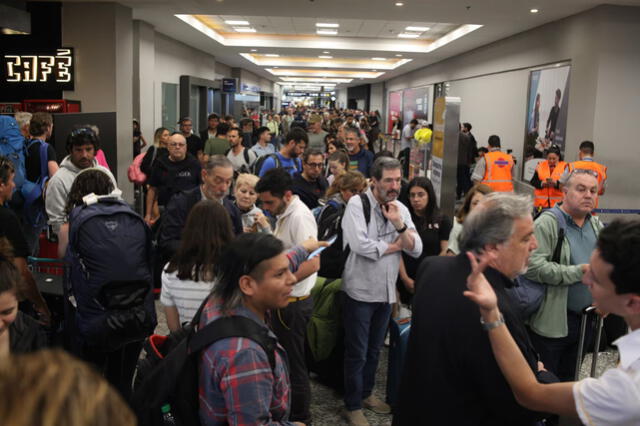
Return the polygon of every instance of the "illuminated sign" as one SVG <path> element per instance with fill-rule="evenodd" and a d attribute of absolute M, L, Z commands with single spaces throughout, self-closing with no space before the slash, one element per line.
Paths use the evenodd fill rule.
<path fill-rule="evenodd" d="M 10 85 L 38 87 L 63 90 L 74 90 L 74 61 L 72 48 L 60 48 L 53 51 L 48 51 L 43 53 L 19 54 L 4 54 L 3 59 L 3 68 L 4 74 L 2 79 L 3 83 Z"/>
<path fill-rule="evenodd" d="M 223 78 L 222 81 L 222 91 L 226 93 L 235 93 L 237 90 L 237 82 L 235 78 Z"/>

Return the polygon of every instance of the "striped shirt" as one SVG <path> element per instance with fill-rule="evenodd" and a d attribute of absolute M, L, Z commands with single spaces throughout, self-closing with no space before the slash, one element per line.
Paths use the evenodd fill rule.
<path fill-rule="evenodd" d="M 170 273 L 165 272 L 168 264 L 163 268 L 161 279 L 162 285 L 160 300 L 164 306 L 175 306 L 178 311 L 180 323 L 192 320 L 201 304 L 207 297 L 211 291 L 215 282 L 211 281 L 202 281 L 182 280 L 177 277 L 177 271 Z"/>

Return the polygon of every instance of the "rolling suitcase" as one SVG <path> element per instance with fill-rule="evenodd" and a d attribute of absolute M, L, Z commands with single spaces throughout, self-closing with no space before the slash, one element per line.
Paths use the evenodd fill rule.
<path fill-rule="evenodd" d="M 587 329 L 588 316 L 595 316 L 596 318 L 594 341 L 594 347 L 591 366 L 590 377 L 595 377 L 597 365 L 603 326 L 603 319 L 600 315 L 596 313 L 596 307 L 591 306 L 584 309 L 581 318 L 580 330 L 575 375 L 574 380 L 579 381 L 580 369 L 584 351 L 585 337 Z"/>
<path fill-rule="evenodd" d="M 387 403 L 394 409 L 398 401 L 398 395 L 403 366 L 409 339 L 411 324 L 411 317 L 405 318 L 393 318 L 390 322 L 390 342 L 388 360 L 388 371 L 386 391 L 387 395 Z"/>

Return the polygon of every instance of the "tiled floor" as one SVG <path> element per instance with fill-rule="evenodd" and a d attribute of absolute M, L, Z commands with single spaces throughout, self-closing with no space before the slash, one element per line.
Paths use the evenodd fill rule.
<path fill-rule="evenodd" d="M 346 424 L 341 415 L 343 408 L 342 397 L 337 392 L 314 379 L 312 374 L 311 385 L 312 396 L 311 407 L 314 426 L 334 426 Z M 386 347 L 381 352 L 376 384 L 374 392 L 379 398 L 384 399 L 385 393 L 388 351 Z M 602 352 L 599 356 L 596 376 L 601 375 L 606 369 L 614 367 L 617 363 L 617 352 L 612 350 L 607 352 Z M 365 409 L 365 415 L 372 426 L 391 425 L 391 415 L 378 415 Z M 168 333 L 165 316 L 160 304 L 156 300 L 156 305 L 158 313 L 158 322 L 157 333 L 164 334 Z M 585 358 L 581 371 L 581 377 L 588 377 L 591 365 L 591 354 L 588 354 Z"/>

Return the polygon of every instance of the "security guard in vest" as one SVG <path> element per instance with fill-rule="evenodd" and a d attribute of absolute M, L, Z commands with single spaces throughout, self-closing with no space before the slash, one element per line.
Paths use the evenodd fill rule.
<path fill-rule="evenodd" d="M 500 150 L 501 144 L 500 139 L 497 135 L 493 135 L 488 138 L 489 151 L 477 163 L 471 178 L 474 183 L 480 183 L 488 185 L 496 192 L 512 192 L 514 188 L 513 185 L 513 172 L 514 162 L 512 156 Z"/>
<path fill-rule="evenodd" d="M 607 167 L 598 163 L 593 159 L 595 149 L 593 141 L 582 141 L 579 147 L 578 161 L 572 162 L 567 165 L 564 172 L 561 177 L 560 183 L 564 184 L 570 173 L 575 169 L 592 170 L 598 174 L 597 180 L 598 179 L 599 190 L 598 195 L 600 196 L 604 194 L 605 190 L 605 185 L 607 177 Z"/>
<path fill-rule="evenodd" d="M 530 182 L 534 189 L 534 207 L 537 213 L 544 209 L 547 209 L 552 207 L 563 198 L 563 194 L 560 188 L 560 179 L 565 170 L 566 164 L 562 159 L 560 148 L 556 145 L 552 145 L 546 152 L 546 160 L 538 163 L 533 177 Z"/>

